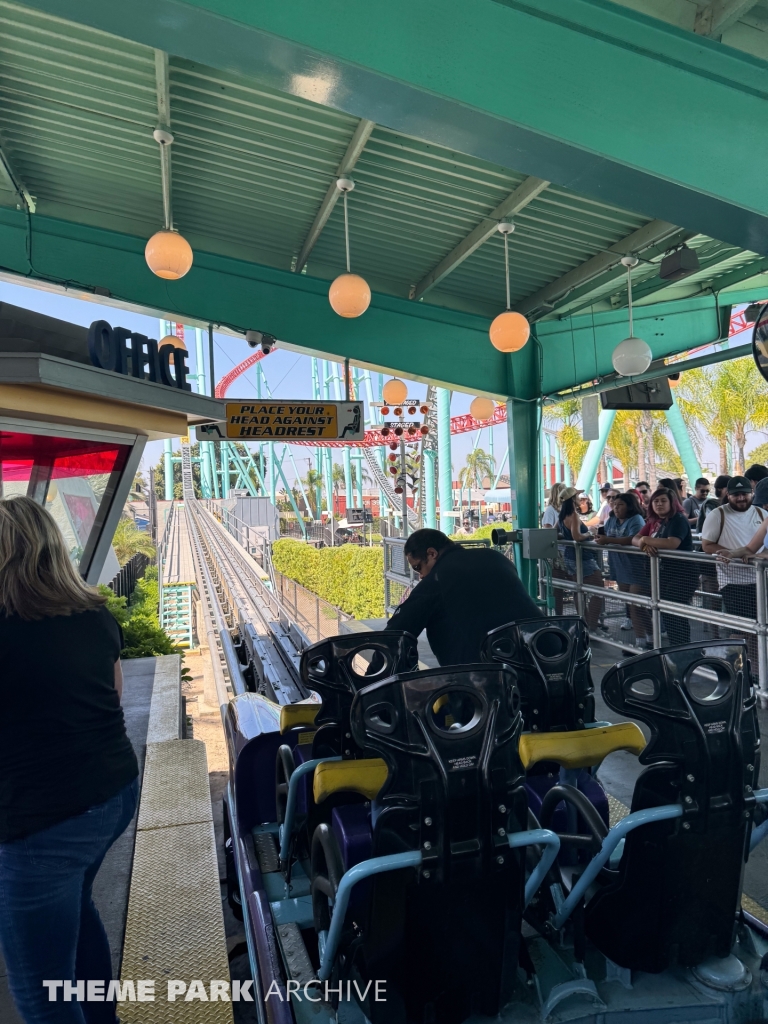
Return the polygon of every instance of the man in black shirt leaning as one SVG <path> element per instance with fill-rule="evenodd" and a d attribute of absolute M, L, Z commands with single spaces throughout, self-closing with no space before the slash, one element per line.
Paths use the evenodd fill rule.
<path fill-rule="evenodd" d="M 432 529 L 421 529 L 410 535 L 405 544 L 405 558 L 422 579 L 408 597 L 397 609 L 385 628 L 389 630 L 405 630 L 417 637 L 425 628 L 430 646 L 440 666 L 479 662 L 481 644 L 489 631 L 508 622 L 544 616 L 524 588 L 513 563 L 499 552 L 488 548 L 467 548 L 453 542 L 442 532 Z"/>

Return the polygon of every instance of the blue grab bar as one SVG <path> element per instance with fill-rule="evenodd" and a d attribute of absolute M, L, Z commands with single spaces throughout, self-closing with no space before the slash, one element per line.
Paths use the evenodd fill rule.
<path fill-rule="evenodd" d="M 560 838 L 553 831 L 546 829 L 537 829 L 508 834 L 509 847 L 518 848 L 531 845 L 544 845 L 546 848 L 541 858 L 531 874 L 525 886 L 524 907 L 527 907 L 549 871 L 560 849 Z"/>
<path fill-rule="evenodd" d="M 754 828 L 750 838 L 750 853 L 754 850 L 759 843 L 768 835 L 768 817 L 761 825 Z M 753 794 L 757 803 L 764 803 L 768 802 L 768 789 L 760 789 Z"/>
<path fill-rule="evenodd" d="M 419 867 L 423 861 L 421 851 L 408 852 L 371 858 L 354 866 L 343 874 L 335 898 L 330 928 L 327 933 L 321 932 L 318 937 L 321 954 L 321 964 L 318 976 L 319 981 L 328 980 L 332 971 L 352 890 L 357 883 L 380 873 L 411 867 Z M 542 845 L 546 847 L 543 856 L 532 873 L 525 887 L 525 907 L 529 903 L 555 859 L 560 846 L 559 836 L 546 828 L 508 834 L 510 848 L 518 848 L 530 845 Z"/>
<path fill-rule="evenodd" d="M 684 809 L 681 805 L 665 805 L 660 807 L 644 809 L 630 814 L 617 823 L 609 832 L 604 839 L 600 850 L 589 863 L 558 911 L 552 917 L 552 924 L 557 931 L 561 928 L 609 858 L 618 844 L 629 832 L 643 825 L 681 817 Z"/>
<path fill-rule="evenodd" d="M 371 858 L 354 866 L 344 873 L 340 882 L 334 903 L 330 927 L 326 937 L 321 932 L 319 937 L 322 950 L 322 956 L 318 979 L 323 982 L 330 978 L 340 939 L 353 887 L 359 882 L 379 873 L 420 866 L 422 861 L 421 851 L 411 851 L 402 853 Z"/>
<path fill-rule="evenodd" d="M 289 785 L 284 822 L 280 828 L 280 861 L 286 866 L 289 855 L 294 822 L 296 805 L 298 798 L 298 785 L 302 778 L 323 762 L 343 760 L 339 755 L 338 756 L 309 760 L 296 767 L 289 781 Z"/>

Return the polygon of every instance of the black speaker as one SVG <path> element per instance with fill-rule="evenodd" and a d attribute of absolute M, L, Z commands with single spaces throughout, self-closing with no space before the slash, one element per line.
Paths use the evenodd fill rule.
<path fill-rule="evenodd" d="M 671 391 L 668 376 L 658 378 L 600 392 L 602 409 L 625 410 L 668 410 L 673 404 Z"/>

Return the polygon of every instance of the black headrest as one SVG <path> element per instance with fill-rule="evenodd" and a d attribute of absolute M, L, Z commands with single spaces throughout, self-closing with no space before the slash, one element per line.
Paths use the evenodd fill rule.
<path fill-rule="evenodd" d="M 375 753 L 386 759 L 390 776 L 375 803 L 375 845 L 377 854 L 399 848 L 419 848 L 419 836 L 431 844 L 423 862 L 441 861 L 441 873 L 449 863 L 475 864 L 506 863 L 509 851 L 504 832 L 525 827 L 526 806 L 522 783 L 524 775 L 517 748 L 522 725 L 514 672 L 506 666 L 475 664 L 402 675 L 362 688 L 355 697 L 350 715 L 353 740 L 371 756 Z"/>
<path fill-rule="evenodd" d="M 331 688 L 344 692 L 354 693 L 361 687 L 399 672 L 415 671 L 418 667 L 418 652 L 417 639 L 408 632 L 395 630 L 346 634 L 322 640 L 305 649 L 301 656 L 300 669 L 302 682 L 309 688 Z"/>
<path fill-rule="evenodd" d="M 759 757 L 759 730 L 756 714 L 756 700 L 750 676 L 746 641 L 731 639 L 723 641 L 705 641 L 643 654 L 618 664 L 607 672 L 602 683 L 602 694 L 609 707 L 624 716 L 644 722 L 651 729 L 651 740 L 638 758 L 643 764 L 674 763 L 682 767 L 682 790 L 687 804 L 701 811 L 727 803 L 731 807 L 742 806 L 745 799 L 750 802 Z"/>
<path fill-rule="evenodd" d="M 488 633 L 480 653 L 485 660 L 511 665 L 516 671 L 525 729 L 543 732 L 579 730 L 594 719 L 593 687 L 589 666 L 591 655 L 589 635 L 586 624 L 580 617 L 562 616 L 517 621 L 497 628 Z"/>

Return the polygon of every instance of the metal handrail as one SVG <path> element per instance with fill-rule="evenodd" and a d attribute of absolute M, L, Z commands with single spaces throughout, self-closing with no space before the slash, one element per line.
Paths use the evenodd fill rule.
<path fill-rule="evenodd" d="M 645 608 L 651 612 L 654 647 L 661 647 L 661 614 L 676 615 L 696 621 L 755 635 L 758 655 L 758 691 L 764 700 L 768 700 L 768 586 L 766 579 L 768 560 L 755 558 L 733 564 L 754 569 L 757 614 L 755 620 L 718 610 L 685 604 L 661 596 L 660 579 L 660 567 L 663 562 L 686 562 L 700 567 L 717 565 L 718 556 L 698 551 L 683 552 L 659 550 L 657 556 L 650 556 L 630 545 L 598 544 L 588 541 L 577 542 L 558 538 L 558 549 L 569 548 L 574 550 L 575 570 L 570 579 L 551 576 L 539 568 L 540 596 L 545 597 L 545 588 L 550 585 L 557 589 L 573 593 L 578 613 L 584 617 L 587 597 L 595 596 L 604 598 L 613 592 L 584 582 L 583 561 L 584 549 L 594 555 L 610 552 L 646 559 L 650 594 L 635 594 L 625 591 L 618 592 L 621 603 Z M 625 649 L 630 645 L 597 635 L 595 639 Z"/>

